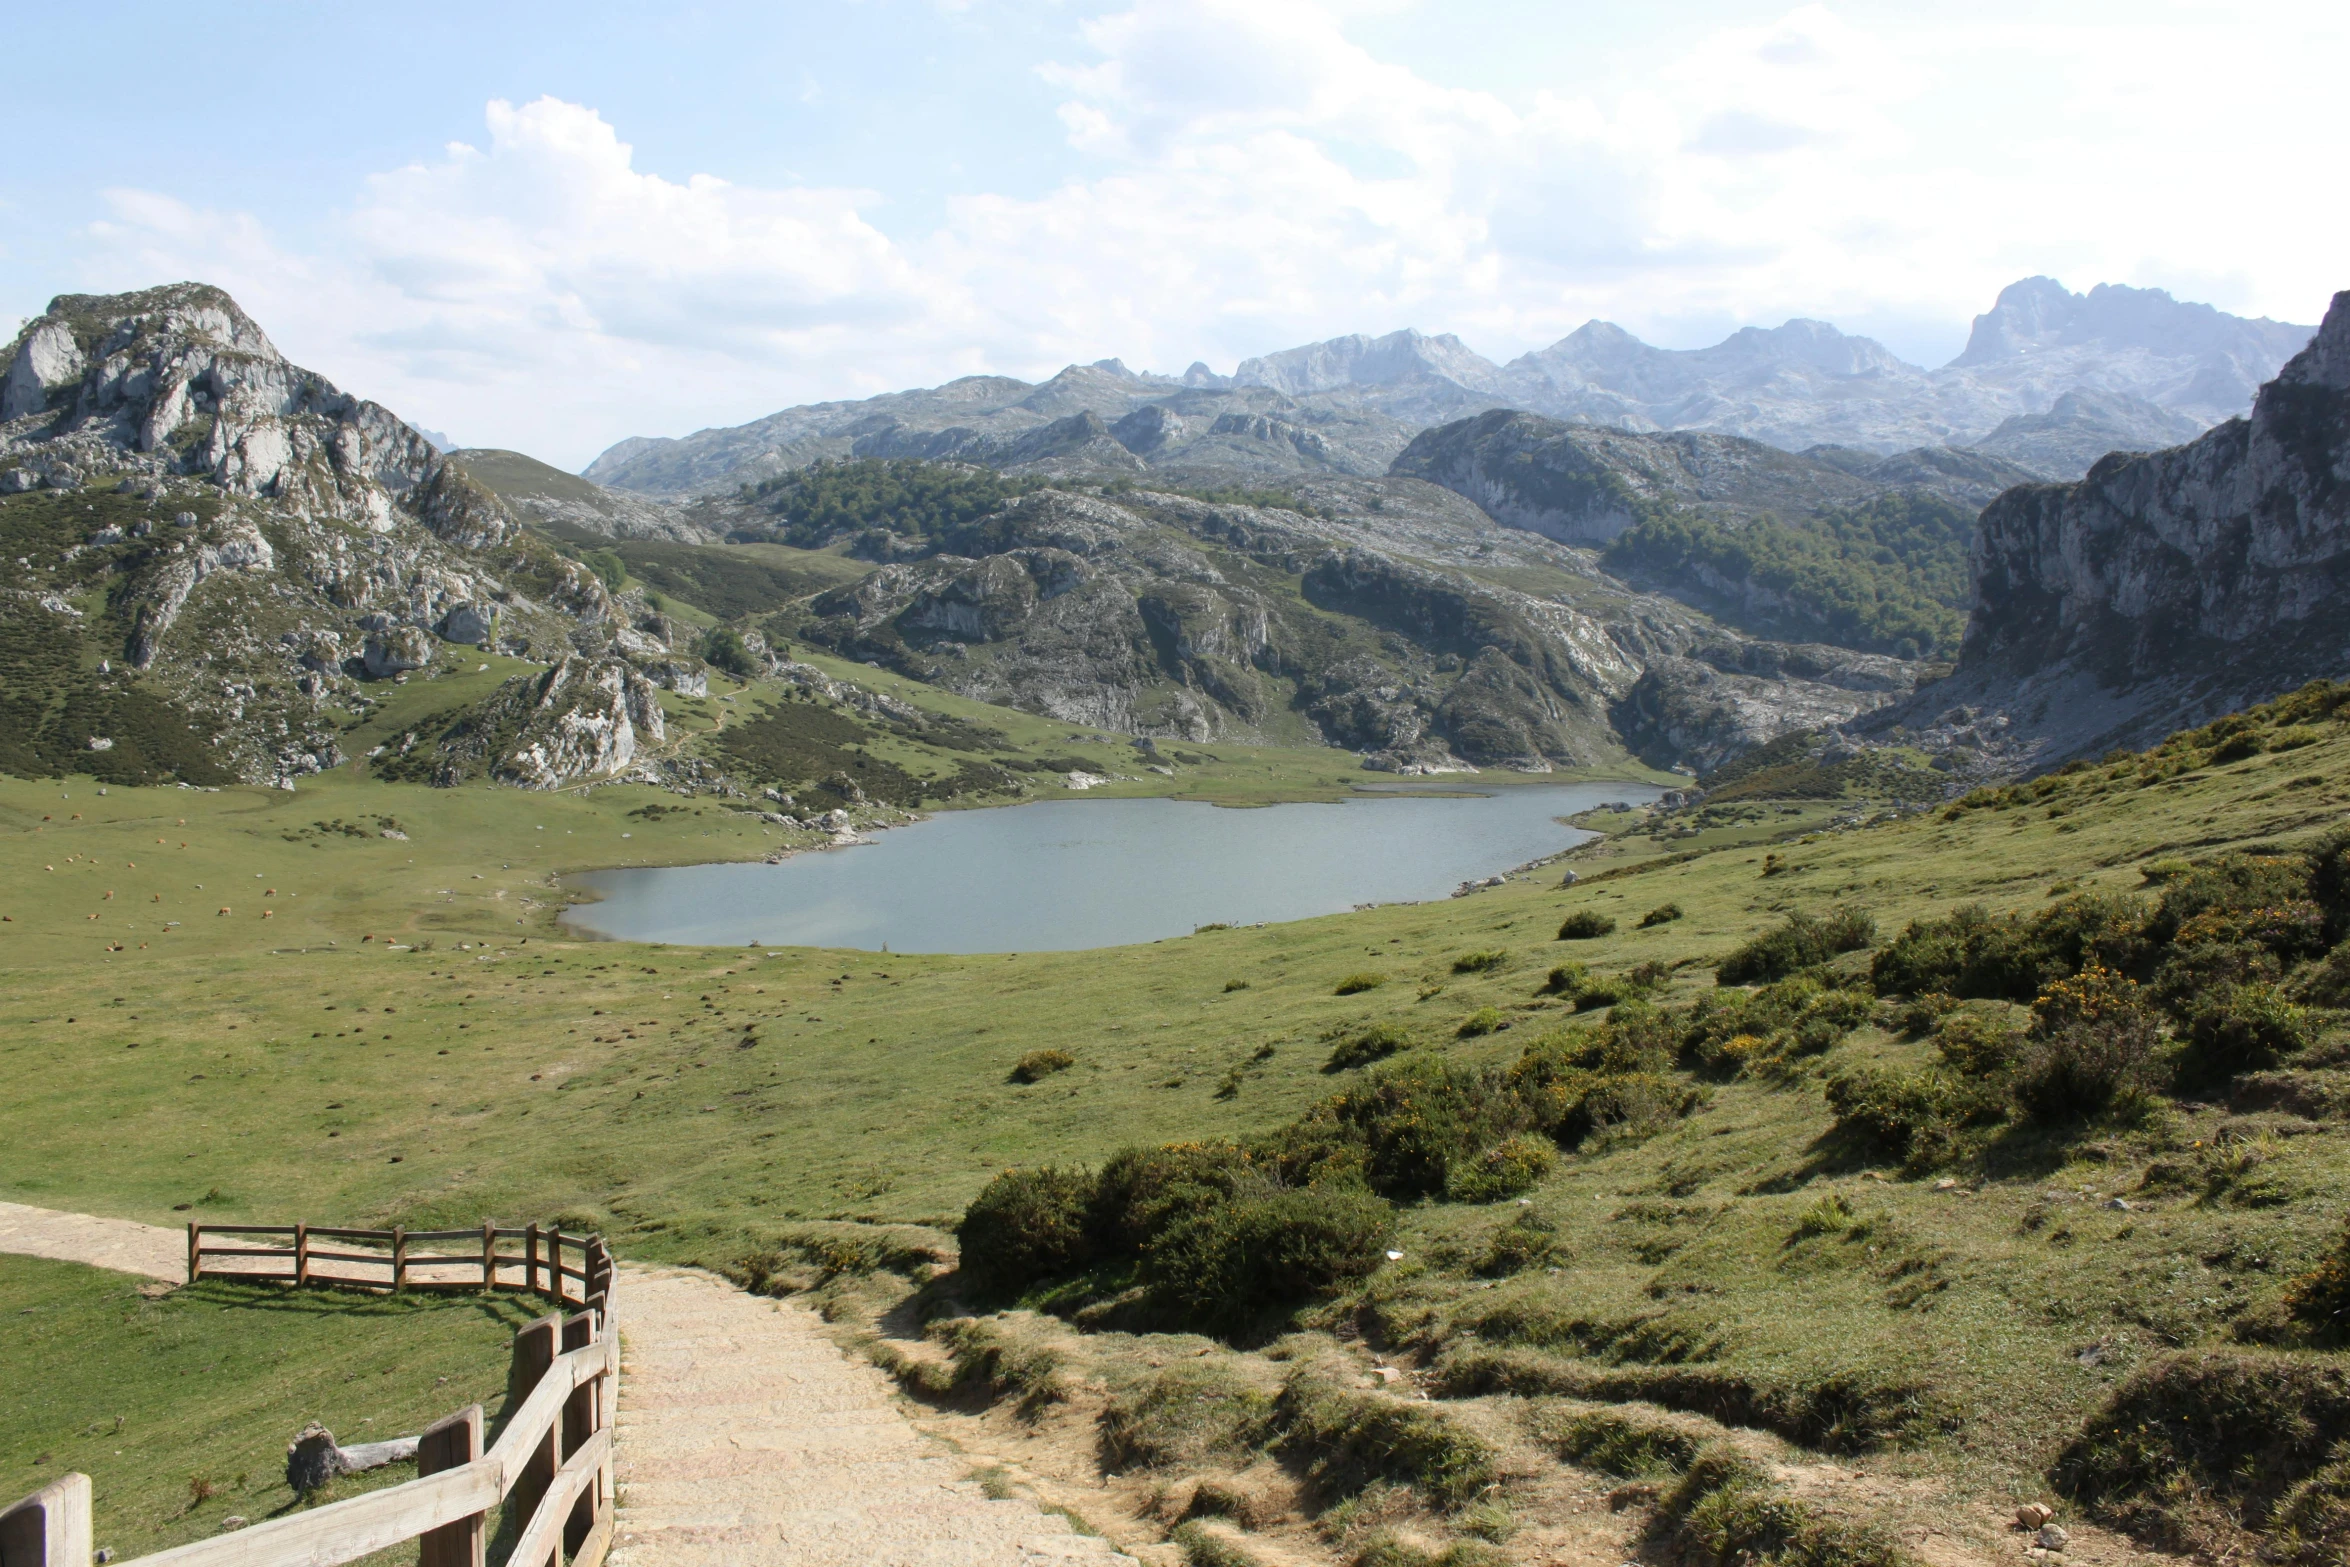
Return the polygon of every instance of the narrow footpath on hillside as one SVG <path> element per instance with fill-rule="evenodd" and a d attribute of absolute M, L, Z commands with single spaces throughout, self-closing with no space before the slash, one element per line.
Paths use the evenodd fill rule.
<path fill-rule="evenodd" d="M 1134 1567 L 1133 1560 L 1025 1499 L 990 1500 L 947 1446 L 913 1428 L 880 1370 L 847 1357 L 808 1307 L 751 1295 L 699 1269 L 623 1265 L 617 1306 L 623 1358 L 616 1455 L 619 1507 L 613 1567 Z M 169 1228 L 0 1202 L 0 1251 L 76 1262 L 175 1283 L 185 1279 L 186 1236 Z"/>

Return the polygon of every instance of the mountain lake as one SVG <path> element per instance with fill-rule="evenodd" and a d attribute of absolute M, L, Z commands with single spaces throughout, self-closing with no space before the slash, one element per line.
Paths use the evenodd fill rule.
<path fill-rule="evenodd" d="M 947 812 L 875 835 L 868 845 L 803 851 L 781 861 L 616 869 L 573 875 L 569 883 L 599 898 L 566 911 L 564 922 L 580 934 L 643 942 L 707 945 L 805 945 L 912 953 L 977 953 L 1091 949 L 1161 940 L 1216 921 L 1235 925 L 1305 919 L 1369 904 L 1442 899 L 1457 887 L 1566 850 L 1594 836 L 1561 819 L 1611 801 L 1646 803 L 1662 791 L 1640 783 L 1449 785 L 1443 794 L 1372 788 L 1340 802 L 1233 808 L 1163 798 L 1075 800 Z"/>

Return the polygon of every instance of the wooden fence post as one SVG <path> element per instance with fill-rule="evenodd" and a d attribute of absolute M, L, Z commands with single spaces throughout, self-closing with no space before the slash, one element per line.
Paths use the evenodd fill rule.
<path fill-rule="evenodd" d="M 525 1241 L 525 1291 L 536 1293 L 538 1288 L 539 1242 L 539 1227 L 535 1221 L 526 1226 Z"/>
<path fill-rule="evenodd" d="M 194 1221 L 189 1221 L 187 1227 L 187 1267 L 189 1283 L 197 1282 L 201 1276 L 201 1256 L 200 1225 Z"/>
<path fill-rule="evenodd" d="M 476 1403 L 430 1427 L 419 1438 L 416 1458 L 418 1478 L 463 1466 L 481 1456 L 483 1417 L 482 1407 Z M 418 1567 L 484 1567 L 487 1537 L 487 1513 L 479 1513 L 419 1535 Z"/>
<path fill-rule="evenodd" d="M 495 1235 L 496 1227 L 494 1218 L 485 1218 L 482 1227 L 482 1251 L 483 1287 L 485 1291 L 496 1288 L 495 1267 Z"/>
<path fill-rule="evenodd" d="M 405 1288 L 406 1253 L 406 1234 L 403 1226 L 395 1226 L 392 1235 L 392 1289 L 397 1293 Z"/>
<path fill-rule="evenodd" d="M 297 1287 L 306 1286 L 309 1280 L 308 1225 L 299 1221 L 295 1227 L 295 1247 L 294 1282 Z"/>
<path fill-rule="evenodd" d="M 517 1410 L 555 1361 L 561 1328 L 560 1318 L 551 1316 L 532 1322 L 517 1332 L 513 1345 L 507 1407 Z M 560 1464 L 558 1451 L 561 1421 L 551 1424 L 544 1437 L 523 1457 L 509 1495 L 515 1518 L 528 1521 L 551 1485 Z"/>
<path fill-rule="evenodd" d="M 91 1507 L 91 1479 L 77 1472 L 64 1475 L 0 1514 L 0 1561 L 11 1567 L 87 1567 L 94 1553 Z"/>
<path fill-rule="evenodd" d="M 560 1423 L 562 1432 L 561 1458 L 567 1458 L 586 1445 L 598 1428 L 600 1378 L 582 1382 L 567 1398 Z M 592 1482 L 577 1498 L 565 1525 L 563 1536 L 565 1558 L 575 1557 L 598 1521 L 598 1486 Z M 567 1352 L 589 1346 L 596 1341 L 596 1318 L 585 1313 L 563 1320 L 562 1348 Z"/>

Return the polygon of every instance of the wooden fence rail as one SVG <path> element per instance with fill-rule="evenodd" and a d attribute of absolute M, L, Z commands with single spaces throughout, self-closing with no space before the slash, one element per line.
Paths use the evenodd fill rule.
<path fill-rule="evenodd" d="M 187 1267 L 189 1282 L 208 1277 L 392 1290 L 519 1289 L 565 1304 L 578 1304 L 609 1291 L 613 1264 L 601 1237 L 569 1234 L 554 1226 L 497 1227 L 493 1222 L 471 1230 L 409 1231 L 402 1228 L 375 1230 L 303 1225 L 264 1226 L 188 1224 Z M 281 1240 L 282 1244 L 222 1244 L 230 1241 Z M 520 1250 L 505 1249 L 507 1242 L 521 1242 Z"/>
<path fill-rule="evenodd" d="M 418 1539 L 420 1567 L 482 1567 L 501 1510 L 514 1529 L 508 1567 L 600 1567 L 613 1534 L 612 1430 L 619 1385 L 618 1336 L 612 1319 L 612 1262 L 599 1237 L 577 1237 L 538 1228 L 420 1233 L 313 1228 L 189 1226 L 189 1275 L 380 1288 L 514 1287 L 581 1309 L 538 1319 L 516 1332 L 503 1430 L 484 1452 L 482 1408 L 474 1404 L 429 1428 L 419 1439 L 416 1480 L 134 1559 L 122 1567 L 329 1567 Z M 0 1513 L 0 1567 L 88 1567 L 95 1547 L 89 1477 L 71 1473 Z M 344 1277 L 303 1266 L 328 1256 L 306 1248 L 313 1235 L 388 1248 L 347 1257 L 390 1272 L 388 1277 Z M 403 1279 L 405 1267 L 451 1264 L 478 1269 L 479 1278 L 458 1284 Z M 480 1252 L 457 1258 L 407 1252 L 405 1242 L 444 1243 L 451 1238 L 480 1242 Z M 288 1247 L 212 1247 L 204 1240 L 213 1235 L 291 1236 Z M 204 1258 L 286 1258 L 287 1269 L 205 1268 Z M 523 1239 L 523 1256 L 500 1256 L 494 1248 L 504 1239 Z M 522 1283 L 508 1285 L 500 1275 L 511 1266 L 525 1270 Z M 580 1267 L 563 1265 L 563 1248 L 578 1248 Z"/>

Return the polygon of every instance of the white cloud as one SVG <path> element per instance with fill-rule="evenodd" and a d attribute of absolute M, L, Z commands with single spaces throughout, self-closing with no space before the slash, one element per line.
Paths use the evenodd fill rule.
<path fill-rule="evenodd" d="M 2221 306 L 2315 319 L 2350 225 L 2281 146 L 2330 144 L 2322 48 L 2285 49 L 2216 8 L 2174 4 L 2121 27 L 1897 17 L 1863 24 L 1824 4 L 1695 36 L 1663 67 L 1588 93 L 1503 98 L 1440 84 L 1351 40 L 1341 11 L 1283 0 L 1138 0 L 1081 26 L 1074 61 L 1044 64 L 1074 173 L 1038 196 L 963 195 L 932 233 L 890 236 L 876 222 L 880 193 L 815 185 L 763 188 L 640 172 L 618 129 L 589 108 L 552 99 L 488 106 L 486 141 L 368 179 L 314 254 L 288 249 L 243 215 L 197 211 L 152 193 L 115 192 L 96 238 L 112 285 L 200 275 L 231 288 L 295 357 L 466 442 L 518 445 L 574 467 L 619 436 L 743 420 L 793 401 L 860 395 L 982 370 L 1028 375 L 1107 355 L 1170 370 L 1351 330 L 1450 329 L 1497 358 L 1553 340 L 1594 314 L 1675 343 L 1796 313 L 1956 335 L 2000 284 L 2030 272 L 2207 290 Z"/>

